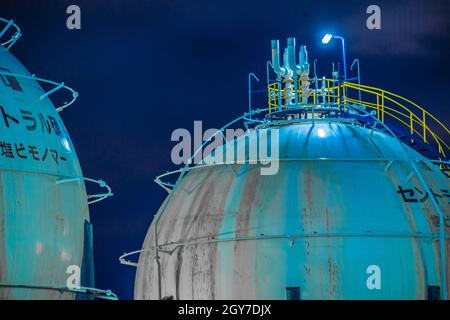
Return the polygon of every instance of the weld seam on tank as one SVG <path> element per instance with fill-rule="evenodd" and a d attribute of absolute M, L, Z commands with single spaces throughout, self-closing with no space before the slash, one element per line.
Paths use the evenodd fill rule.
<path fill-rule="evenodd" d="M 173 242 L 159 245 L 160 249 L 164 247 L 176 245 L 179 246 L 215 243 L 220 242 L 254 240 L 288 239 L 303 238 L 324 238 L 331 237 L 329 238 L 352 237 L 375 237 L 398 238 L 418 238 L 435 239 L 439 239 L 440 235 L 439 233 L 376 233 L 367 231 L 369 232 L 363 233 L 316 233 L 292 235 L 273 235 L 238 237 L 233 238 L 213 239 L 193 241 L 181 242 Z M 446 235 L 446 239 L 450 239 L 450 234 Z"/>

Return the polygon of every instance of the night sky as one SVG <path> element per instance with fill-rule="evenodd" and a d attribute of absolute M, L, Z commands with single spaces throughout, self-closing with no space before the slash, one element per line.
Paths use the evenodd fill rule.
<path fill-rule="evenodd" d="M 265 83 L 265 62 L 270 59 L 270 40 L 279 38 L 284 48 L 287 37 L 296 36 L 298 45 L 307 44 L 310 62 L 318 58 L 318 74 L 329 76 L 332 61 L 338 62 L 341 58 L 340 43 L 332 40 L 327 47 L 321 44 L 322 35 L 328 31 L 346 38 L 348 67 L 355 57 L 360 59 L 362 83 L 377 86 L 400 94 L 422 105 L 448 125 L 450 121 L 448 101 L 450 37 L 450 1 L 364 1 L 260 1 L 164 0 L 160 1 L 128 0 L 39 0 L 0 0 L 0 17 L 14 19 L 24 34 L 11 52 L 32 72 L 39 76 L 68 84 L 81 93 L 78 101 L 61 115 L 75 146 L 85 176 L 104 179 L 113 189 L 114 197 L 90 207 L 91 219 L 94 225 L 95 274 L 97 287 L 112 290 L 122 299 L 130 299 L 133 295 L 135 269 L 118 263 L 118 258 L 123 252 L 140 249 L 153 216 L 167 193 L 153 182 L 156 175 L 177 168 L 170 162 L 170 152 L 175 143 L 170 140 L 172 131 L 177 128 L 193 129 L 193 120 L 202 120 L 204 128 L 217 128 L 247 110 L 247 74 L 252 71 Z M 73 31 L 66 29 L 66 7 L 71 4 L 80 5 L 82 14 L 82 29 Z M 372 3 L 381 7 L 381 30 L 367 30 L 366 25 L 366 9 Z M 356 75 L 349 71 L 349 78 Z"/>

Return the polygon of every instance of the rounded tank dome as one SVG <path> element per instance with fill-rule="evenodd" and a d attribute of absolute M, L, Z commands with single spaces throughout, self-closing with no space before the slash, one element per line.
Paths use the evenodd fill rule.
<path fill-rule="evenodd" d="M 314 77 L 310 77 L 307 47 L 302 45 L 297 53 L 295 38 L 289 38 L 282 53 L 278 39 L 271 42 L 272 60 L 266 64 L 267 90 L 252 89 L 252 83 L 262 82 L 253 72 L 248 75 L 249 111 L 229 122 L 209 138 L 202 136 L 204 143 L 190 156 L 183 160 L 184 167 L 157 176 L 155 180 L 168 194 L 152 221 L 141 249 L 120 256 L 121 263 L 136 267 L 135 299 L 285 299 L 289 300 L 356 299 L 447 299 L 449 291 L 450 168 L 448 139 L 450 131 L 440 120 L 411 100 L 386 90 L 360 83 L 359 71 L 357 81 L 349 80 L 333 68 L 331 78 L 317 77 L 314 63 Z M 263 108 L 254 108 L 254 100 L 260 107 L 262 99 L 252 98 L 254 94 L 263 94 L 268 104 Z M 243 135 L 237 133 L 241 125 L 247 129 Z M 172 156 L 179 150 L 183 140 L 172 151 Z M 139 254 L 138 262 L 126 257 Z M 187 140 L 196 142 L 196 128 L 194 122 L 194 137 Z"/>
<path fill-rule="evenodd" d="M 283 299 L 297 295 L 304 299 L 424 299 L 427 295 L 427 286 L 439 285 L 439 225 L 437 212 L 422 186 L 422 177 L 430 188 L 438 194 L 450 189 L 449 180 L 426 158 L 385 132 L 357 125 L 349 119 L 318 120 L 269 126 L 269 130 L 279 130 L 279 154 L 278 173 L 271 175 L 262 175 L 260 171 L 261 164 L 249 164 L 194 166 L 182 178 L 164 202 L 156 216 L 158 223 L 156 231 L 154 221 L 150 227 L 140 254 L 135 283 L 135 299 L 155 299 L 169 297 L 176 299 Z M 382 273 L 382 290 L 372 290 L 370 284 L 371 269 Z M 255 135 L 247 135 L 227 144 L 225 149 L 234 148 L 239 139 L 246 139 L 246 151 Z M 439 198 L 439 205 L 444 212 L 450 212 L 448 196 Z M 158 257 L 155 257 L 155 231 L 157 236 Z M 414 165 L 422 176 L 415 174 Z"/>

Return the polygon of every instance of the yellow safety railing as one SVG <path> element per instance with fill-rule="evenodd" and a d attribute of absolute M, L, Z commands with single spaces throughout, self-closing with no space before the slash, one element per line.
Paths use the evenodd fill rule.
<path fill-rule="evenodd" d="M 345 82 L 339 83 L 333 79 L 317 79 L 317 91 L 314 79 L 309 79 L 310 83 L 310 90 L 302 96 L 308 96 L 308 104 L 300 106 L 309 109 L 316 108 L 322 106 L 342 105 L 344 110 L 346 105 L 350 104 L 359 105 L 376 111 L 375 117 L 384 124 L 387 120 L 388 123 L 396 122 L 400 124 L 409 131 L 409 133 L 421 139 L 425 144 L 435 143 L 442 158 L 447 159 L 447 154 L 450 154 L 450 148 L 446 140 L 450 134 L 450 130 L 438 119 L 419 105 L 406 98 L 394 93 L 374 87 L 350 82 Z M 279 93 L 279 84 L 275 82 L 268 85 L 268 98 L 269 114 L 280 109 L 285 109 L 288 107 L 279 101 L 280 97 L 282 102 L 285 100 L 285 92 L 283 88 Z M 298 100 L 301 100 L 302 94 L 300 79 L 297 85 L 298 91 Z M 447 138 L 443 140 L 442 136 Z"/>
<path fill-rule="evenodd" d="M 326 103 L 334 103 L 335 99 L 340 100 L 340 92 L 338 82 L 337 80 L 329 79 L 323 79 L 325 82 L 324 96 L 325 94 Z M 279 95 L 278 83 L 274 82 L 274 83 L 269 84 L 268 91 L 268 101 L 269 113 L 271 113 L 278 110 L 279 106 Z M 318 92 L 316 95 L 316 91 L 312 89 L 307 93 L 303 95 L 308 97 L 312 107 L 312 105 L 316 105 L 322 102 L 322 92 L 321 94 L 322 79 L 319 79 Z M 302 94 L 301 86 L 301 82 L 299 79 L 298 86 L 298 94 L 299 100 L 301 100 Z M 283 88 L 281 91 L 281 100 L 284 101 L 285 97 L 285 91 Z M 286 106 L 282 105 L 281 108 L 286 110 Z M 313 79 L 308 79 L 312 83 Z"/>

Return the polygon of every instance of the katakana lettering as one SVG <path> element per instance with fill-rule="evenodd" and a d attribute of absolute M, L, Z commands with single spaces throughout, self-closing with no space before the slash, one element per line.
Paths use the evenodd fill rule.
<path fill-rule="evenodd" d="M 21 143 L 22 144 L 15 144 L 15 148 L 17 156 L 19 156 L 19 157 L 24 159 L 29 158 L 25 155 L 21 153 L 26 150 L 25 145 Z"/>
<path fill-rule="evenodd" d="M 29 153 L 31 154 L 34 160 L 39 160 L 37 147 L 33 146 L 30 145 L 28 148 Z"/>
<path fill-rule="evenodd" d="M 415 198 L 413 198 L 415 193 L 413 189 L 403 189 L 399 184 L 398 188 L 397 193 L 401 194 L 402 197 L 404 202 L 418 202 L 419 200 Z"/>
<path fill-rule="evenodd" d="M 1 114 L 5 123 L 6 127 L 10 128 L 10 119 L 13 123 L 14 121 L 17 125 L 19 123 L 18 119 L 17 119 L 10 115 L 6 113 L 3 106 L 0 106 L 0 108 Z"/>
<path fill-rule="evenodd" d="M 32 116 L 32 112 L 25 110 L 20 110 L 20 111 L 22 115 L 22 119 L 31 123 L 26 126 L 26 127 L 28 130 L 33 131 L 37 128 L 37 120 Z"/>

